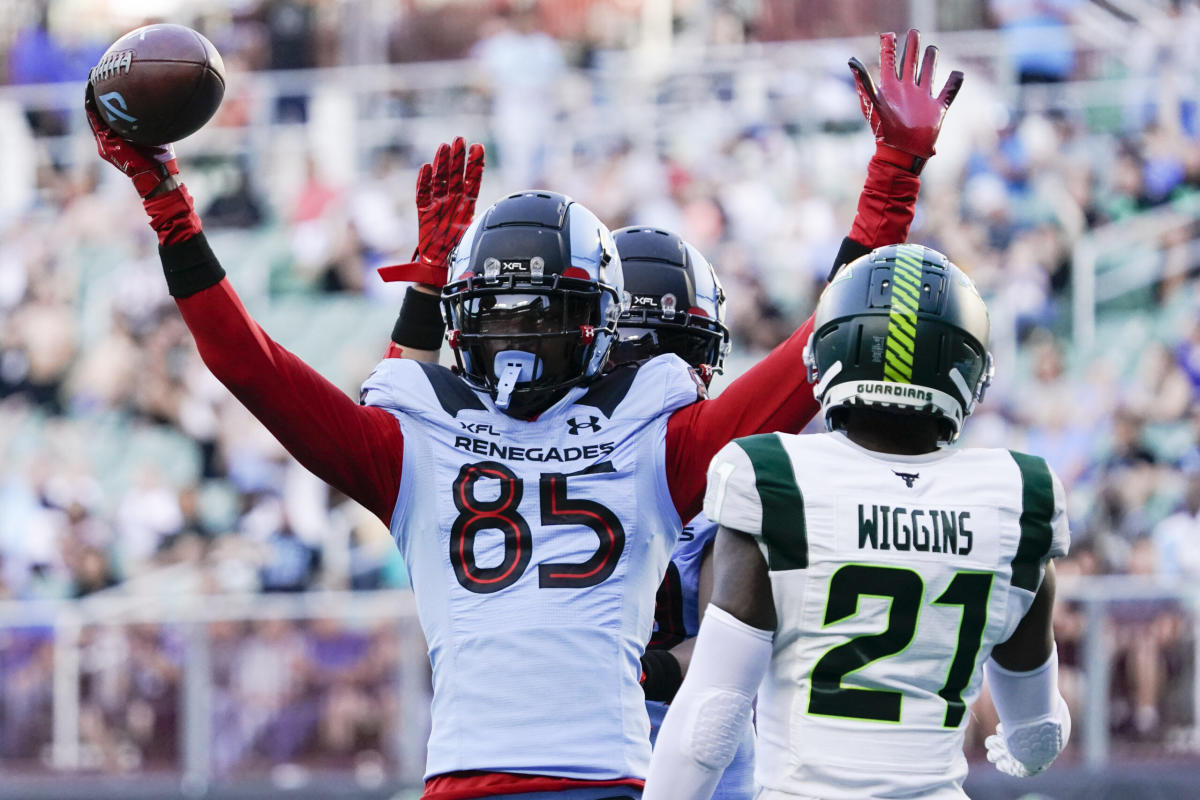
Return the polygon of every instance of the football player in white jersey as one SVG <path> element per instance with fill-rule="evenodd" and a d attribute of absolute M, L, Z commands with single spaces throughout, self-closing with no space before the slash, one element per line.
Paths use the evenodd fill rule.
<path fill-rule="evenodd" d="M 758 692 L 758 798 L 927 798 L 960 800 L 967 766 L 961 750 L 967 712 L 986 674 L 1001 724 L 988 742 L 989 759 L 1009 775 L 1033 775 L 1048 767 L 1068 741 L 1071 720 L 1057 687 L 1057 659 L 1051 624 L 1055 558 L 1066 554 L 1069 537 L 1062 486 L 1042 458 L 1002 449 L 948 449 L 991 380 L 987 309 L 967 276 L 941 254 L 917 245 L 883 247 L 845 266 L 821 295 L 806 359 L 829 433 L 814 435 L 765 434 L 737 440 L 721 450 L 710 466 L 704 510 L 718 525 L 713 594 L 685 680 L 660 732 L 644 796 L 649 800 L 708 798 Z"/>
<path fill-rule="evenodd" d="M 672 352 L 694 368 L 707 386 L 722 370 L 731 343 L 725 320 L 725 292 L 713 267 L 696 248 L 675 234 L 653 227 L 633 226 L 613 232 L 624 269 L 631 306 L 618 321 L 618 339 L 610 359 L 616 364 L 635 362 Z M 642 657 L 643 684 L 653 743 L 685 671 L 712 585 L 711 551 L 717 527 L 701 513 L 684 525 L 656 597 L 654 632 Z M 747 719 L 735 757 L 727 765 L 713 795 L 716 800 L 749 800 L 753 794 L 754 730 Z"/>
<path fill-rule="evenodd" d="M 801 364 L 811 321 L 714 399 L 699 403 L 704 384 L 681 359 L 670 354 L 604 371 L 625 297 L 620 259 L 609 231 L 589 210 L 553 192 L 527 191 L 502 198 L 473 221 L 455 251 L 441 295 L 458 371 L 412 360 L 385 359 L 368 379 L 357 404 L 266 334 L 246 312 L 208 245 L 170 148 L 134 146 L 105 127 L 89 91 L 88 116 L 100 155 L 131 178 L 158 236 L 167 284 L 207 366 L 301 463 L 388 523 L 408 565 L 433 668 L 434 692 L 425 800 L 553 795 L 578 800 L 637 796 L 650 759 L 649 728 L 640 681 L 640 656 L 652 630 L 653 598 L 684 520 L 699 514 L 704 484 L 703 465 L 731 438 L 768 430 L 800 428 L 817 408 Z M 958 85 L 932 97 L 930 56 L 917 82 L 915 46 L 897 93 L 865 106 L 878 141 L 850 241 L 856 249 L 904 239 L 919 183 L 916 173 L 932 152 L 942 117 Z"/>
<path fill-rule="evenodd" d="M 614 231 L 613 238 L 622 263 L 630 306 L 618 319 L 618 337 L 609 360 L 612 367 L 645 360 L 672 352 L 693 368 L 706 385 L 721 372 L 731 344 L 725 320 L 725 293 L 714 268 L 698 250 L 675 234 L 651 227 L 634 226 Z M 717 527 L 700 513 L 684 526 L 656 596 L 653 634 L 641 661 L 652 744 L 685 670 L 711 586 L 711 547 Z M 388 356 L 436 362 L 444 325 L 439 315 L 423 310 L 420 298 L 413 302 L 411 293 L 401 310 L 388 347 Z M 714 796 L 719 800 L 748 800 L 753 794 L 753 726 L 747 721 L 736 757 L 725 770 Z M 433 167 L 434 174 L 449 162 L 452 172 L 463 169 L 465 148 L 459 140 L 440 149 Z M 418 263 L 380 269 L 385 280 L 417 276 Z M 425 171 L 418 184 L 418 207 L 430 207 L 440 195 L 421 187 L 429 175 Z M 448 200 L 441 204 L 448 210 L 462 205 Z M 468 194 L 472 180 L 463 183 Z M 436 244 L 436 234 L 427 239 Z"/>

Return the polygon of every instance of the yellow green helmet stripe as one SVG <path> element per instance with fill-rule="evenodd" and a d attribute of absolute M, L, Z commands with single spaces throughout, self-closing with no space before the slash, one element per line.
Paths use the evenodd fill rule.
<path fill-rule="evenodd" d="M 920 299 L 923 270 L 924 248 L 910 245 L 897 246 L 897 255 L 893 265 L 890 293 L 890 314 L 885 349 L 884 380 L 890 382 L 911 383 L 912 379 L 918 308 Z"/>

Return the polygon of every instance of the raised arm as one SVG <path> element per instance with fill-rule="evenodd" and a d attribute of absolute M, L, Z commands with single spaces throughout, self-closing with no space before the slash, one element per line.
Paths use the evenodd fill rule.
<path fill-rule="evenodd" d="M 878 148 L 871 159 L 851 230 L 836 258 L 829 278 L 844 264 L 878 247 L 906 241 L 920 186 L 919 172 L 932 154 L 944 114 L 961 86 L 962 73 L 952 72 L 939 96 L 932 95 L 937 48 L 927 47 L 919 74 L 915 66 L 920 48 L 917 31 L 908 32 L 900 75 L 896 73 L 895 34 L 882 34 L 880 57 L 883 74 L 878 89 L 858 59 L 850 59 L 865 117 L 875 135 Z M 670 418 L 667 434 L 667 468 L 672 498 L 682 519 L 690 519 L 698 510 L 704 487 L 704 470 L 714 454 L 732 438 L 770 431 L 799 432 L 818 411 L 802 356 L 812 328 L 811 316 L 795 333 L 713 399 L 680 409 Z"/>
<path fill-rule="evenodd" d="M 212 255 L 207 267 L 216 283 L 187 296 L 175 295 L 176 303 L 195 340 L 200 356 L 213 374 L 258 419 L 303 466 L 374 513 L 386 524 L 390 523 L 400 483 L 404 439 L 398 421 L 384 409 L 361 406 L 292 353 L 270 338 L 248 314 L 228 280 L 220 276 L 218 263 Z M 201 235 L 180 245 L 161 247 L 160 252 L 167 275 L 185 254 L 180 249 L 208 249 Z"/>
<path fill-rule="evenodd" d="M 168 286 L 207 366 L 304 466 L 375 513 L 385 524 L 390 522 L 400 482 L 403 440 L 398 421 L 382 409 L 362 407 L 273 340 L 249 317 L 207 243 L 187 189 L 177 180 L 178 171 L 172 148 L 137 146 L 118 137 L 99 119 L 89 87 L 86 109 L 100 155 L 131 178 L 157 233 Z"/>
<path fill-rule="evenodd" d="M 389 358 L 404 358 L 436 364 L 445 328 L 440 307 L 440 292 L 445 283 L 451 254 L 472 221 L 485 163 L 485 152 L 482 144 L 472 144 L 468 150 L 462 137 L 457 137 L 452 143 L 440 145 L 433 162 L 424 164 L 417 174 L 416 201 L 419 220 L 419 244 L 410 263 L 382 267 L 378 270 L 384 282 L 407 281 L 414 283 L 407 291 L 385 355 Z"/>

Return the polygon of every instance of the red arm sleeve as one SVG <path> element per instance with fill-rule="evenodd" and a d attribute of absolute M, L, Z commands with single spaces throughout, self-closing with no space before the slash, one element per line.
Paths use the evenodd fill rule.
<path fill-rule="evenodd" d="M 876 156 L 869 161 L 866 177 L 849 237 L 869 250 L 878 247 L 906 242 L 913 215 L 920 186 L 920 178 L 907 170 L 885 161 Z"/>
<path fill-rule="evenodd" d="M 776 430 L 798 432 L 815 414 L 819 408 L 807 379 L 802 353 L 812 329 L 811 316 L 800 328 L 762 360 L 734 381 L 715 398 L 691 404 L 675 412 L 669 420 L 666 435 L 668 483 L 673 501 L 681 519 L 687 522 L 700 511 L 704 492 L 706 471 L 709 463 L 718 450 L 734 438 Z"/>
<path fill-rule="evenodd" d="M 713 399 L 693 404 L 674 413 L 668 423 L 666 438 L 668 482 L 674 505 L 685 523 L 701 510 L 707 466 L 718 450 L 734 438 L 772 431 L 799 432 L 820 409 L 808 380 L 802 354 L 814 324 L 811 316 L 795 333 Z M 915 174 L 875 157 L 869 162 L 867 175 L 849 237 L 851 247 L 844 246 L 833 269 L 836 273 L 844 254 L 859 255 L 877 247 L 904 242 L 912 220 L 920 182 Z"/>
<path fill-rule="evenodd" d="M 370 510 L 388 525 L 393 512 L 401 475 L 403 439 L 398 421 L 383 409 L 361 406 L 297 357 L 272 340 L 248 314 L 227 279 L 175 302 L 192 333 L 201 357 L 211 371 L 302 465 Z"/>

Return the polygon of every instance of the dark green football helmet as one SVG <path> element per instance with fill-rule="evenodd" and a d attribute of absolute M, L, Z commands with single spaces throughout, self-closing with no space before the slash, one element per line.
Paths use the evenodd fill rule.
<path fill-rule="evenodd" d="M 842 267 L 821 295 L 814 316 L 814 328 L 804 354 L 815 396 L 821 403 L 827 429 L 834 430 L 843 426 L 846 408 L 868 405 L 904 414 L 937 415 L 944 423 L 940 440 L 944 445 L 956 440 L 964 420 L 982 398 L 994 371 L 988 347 L 989 319 L 985 303 L 966 274 L 941 253 L 919 245 L 893 245 L 877 249 Z"/>

